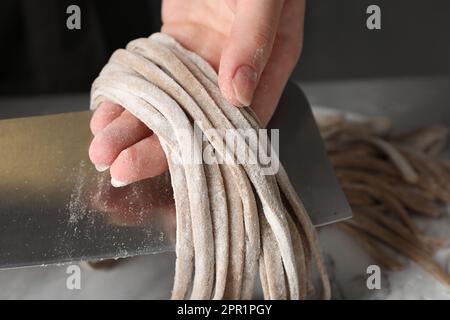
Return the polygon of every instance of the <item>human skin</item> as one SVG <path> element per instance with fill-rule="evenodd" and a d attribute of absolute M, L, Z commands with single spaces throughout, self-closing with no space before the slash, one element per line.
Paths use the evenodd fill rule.
<path fill-rule="evenodd" d="M 218 71 L 220 91 L 236 107 L 249 106 L 254 110 L 261 123 L 265 126 L 273 114 L 286 83 L 299 58 L 302 49 L 305 0 L 164 0 L 162 7 L 162 31 L 172 36 L 186 48 L 199 54 Z M 120 187 L 141 180 L 160 175 L 168 169 L 167 162 L 157 136 L 135 117 L 121 106 L 110 102 L 104 102 L 94 113 L 90 125 L 93 136 L 88 155 L 99 171 L 110 170 L 113 186 Z"/>

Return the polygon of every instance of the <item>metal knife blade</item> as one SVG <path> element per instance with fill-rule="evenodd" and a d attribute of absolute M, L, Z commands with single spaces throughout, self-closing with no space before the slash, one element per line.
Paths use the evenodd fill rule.
<path fill-rule="evenodd" d="M 297 193 L 303 201 L 305 207 L 309 214 L 313 224 L 317 227 L 351 218 L 352 211 L 340 186 L 328 158 L 325 147 L 308 101 L 302 90 L 294 83 L 288 82 L 275 113 L 267 128 L 279 128 L 280 132 L 279 145 L 279 157 Z"/>
<path fill-rule="evenodd" d="M 90 111 L 15 119 L 0 120 L 0 268 L 10 268 L 37 265 L 60 264 L 74 261 L 118 258 L 155 253 L 173 250 L 175 239 L 175 212 L 169 175 L 165 175 L 117 189 L 111 186 L 108 172 L 98 173 L 88 159 L 88 147 L 92 137 L 89 130 Z M 270 127 L 280 129 L 280 157 L 296 189 L 310 214 L 314 224 L 318 226 L 351 217 L 350 208 L 332 170 L 307 100 L 299 88 L 293 84 L 288 84 Z"/>

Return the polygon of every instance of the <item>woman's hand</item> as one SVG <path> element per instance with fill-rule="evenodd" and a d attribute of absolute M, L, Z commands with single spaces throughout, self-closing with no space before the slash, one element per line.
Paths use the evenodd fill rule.
<path fill-rule="evenodd" d="M 305 0 L 164 0 L 162 11 L 162 31 L 174 37 L 185 47 L 201 55 L 218 71 L 220 88 L 224 96 L 235 106 L 251 106 L 263 125 L 267 124 L 274 112 L 285 85 L 298 60 L 302 47 Z M 136 118 L 117 104 L 103 103 L 95 112 L 91 121 L 91 129 L 94 135 L 89 152 L 91 160 L 101 172 L 110 168 L 113 186 L 120 186 L 158 175 L 167 170 L 167 163 L 157 137 Z"/>

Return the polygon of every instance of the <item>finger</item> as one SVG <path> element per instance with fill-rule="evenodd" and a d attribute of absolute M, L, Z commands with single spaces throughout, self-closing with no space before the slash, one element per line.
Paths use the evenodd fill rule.
<path fill-rule="evenodd" d="M 91 160 L 96 166 L 99 171 L 105 171 L 114 161 L 120 153 L 122 151 L 143 139 L 151 135 L 152 132 L 140 121 L 129 112 L 125 110 L 121 115 L 114 120 L 95 136 L 90 145 L 89 154 Z"/>
<path fill-rule="evenodd" d="M 255 97 L 251 108 L 254 110 L 263 126 L 267 125 L 275 110 L 287 82 L 299 59 L 301 52 L 303 40 L 303 26 L 305 5 L 305 1 L 291 0 L 287 0 L 283 9 L 282 17 L 283 21 L 280 24 L 272 52 L 271 56 L 261 77 L 259 85 L 255 93 Z"/>
<path fill-rule="evenodd" d="M 91 132 L 95 135 L 102 130 L 115 119 L 121 115 L 124 110 L 124 108 L 117 104 L 108 101 L 104 101 L 106 102 L 101 103 L 92 116 L 90 123 Z"/>
<path fill-rule="evenodd" d="M 236 12 L 231 31 L 224 48 L 220 62 L 219 73 L 219 85 L 224 96 L 233 104 L 239 106 L 249 106 L 253 100 L 254 92 L 256 88 L 261 74 L 270 56 L 278 26 L 280 16 L 283 6 L 284 1 L 278 0 L 252 0 L 242 1 L 236 2 Z"/>
<path fill-rule="evenodd" d="M 154 134 L 122 151 L 112 165 L 110 171 L 112 179 L 111 180 L 112 185 L 116 187 L 120 187 L 145 179 L 157 176 L 168 170 L 168 166 L 166 158 L 157 136 Z"/>

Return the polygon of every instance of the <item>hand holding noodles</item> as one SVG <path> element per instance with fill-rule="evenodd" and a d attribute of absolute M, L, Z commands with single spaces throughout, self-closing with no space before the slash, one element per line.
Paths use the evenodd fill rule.
<path fill-rule="evenodd" d="M 324 298 L 330 298 L 330 287 L 318 246 L 314 228 L 302 204 L 282 167 L 272 175 L 264 175 L 262 166 L 254 161 L 228 164 L 185 162 L 189 155 L 185 147 L 185 138 L 181 132 L 194 134 L 194 122 L 206 137 L 206 141 L 190 140 L 194 152 L 201 152 L 205 146 L 212 147 L 220 158 L 233 157 L 232 151 L 225 144 L 223 137 L 212 134 L 212 130 L 259 129 L 258 122 L 249 109 L 237 108 L 229 104 L 221 95 L 217 85 L 217 76 L 214 70 L 199 56 L 185 49 L 169 36 L 158 33 L 146 39 L 140 39 L 130 42 L 127 47 L 116 51 L 93 84 L 91 95 L 91 108 L 95 109 L 102 102 L 108 100 L 122 105 L 151 129 L 158 136 L 168 161 L 175 201 L 177 218 L 176 269 L 172 299 L 185 299 L 189 293 L 192 299 L 251 299 L 258 266 L 263 284 L 265 299 L 286 298 L 295 299 L 304 298 L 311 281 L 311 258 L 315 261 L 322 279 Z M 257 156 L 254 147 L 247 145 L 243 136 L 238 132 L 237 139 L 246 146 L 245 150 L 237 149 L 237 154 L 249 150 L 249 157 L 254 160 Z"/>

